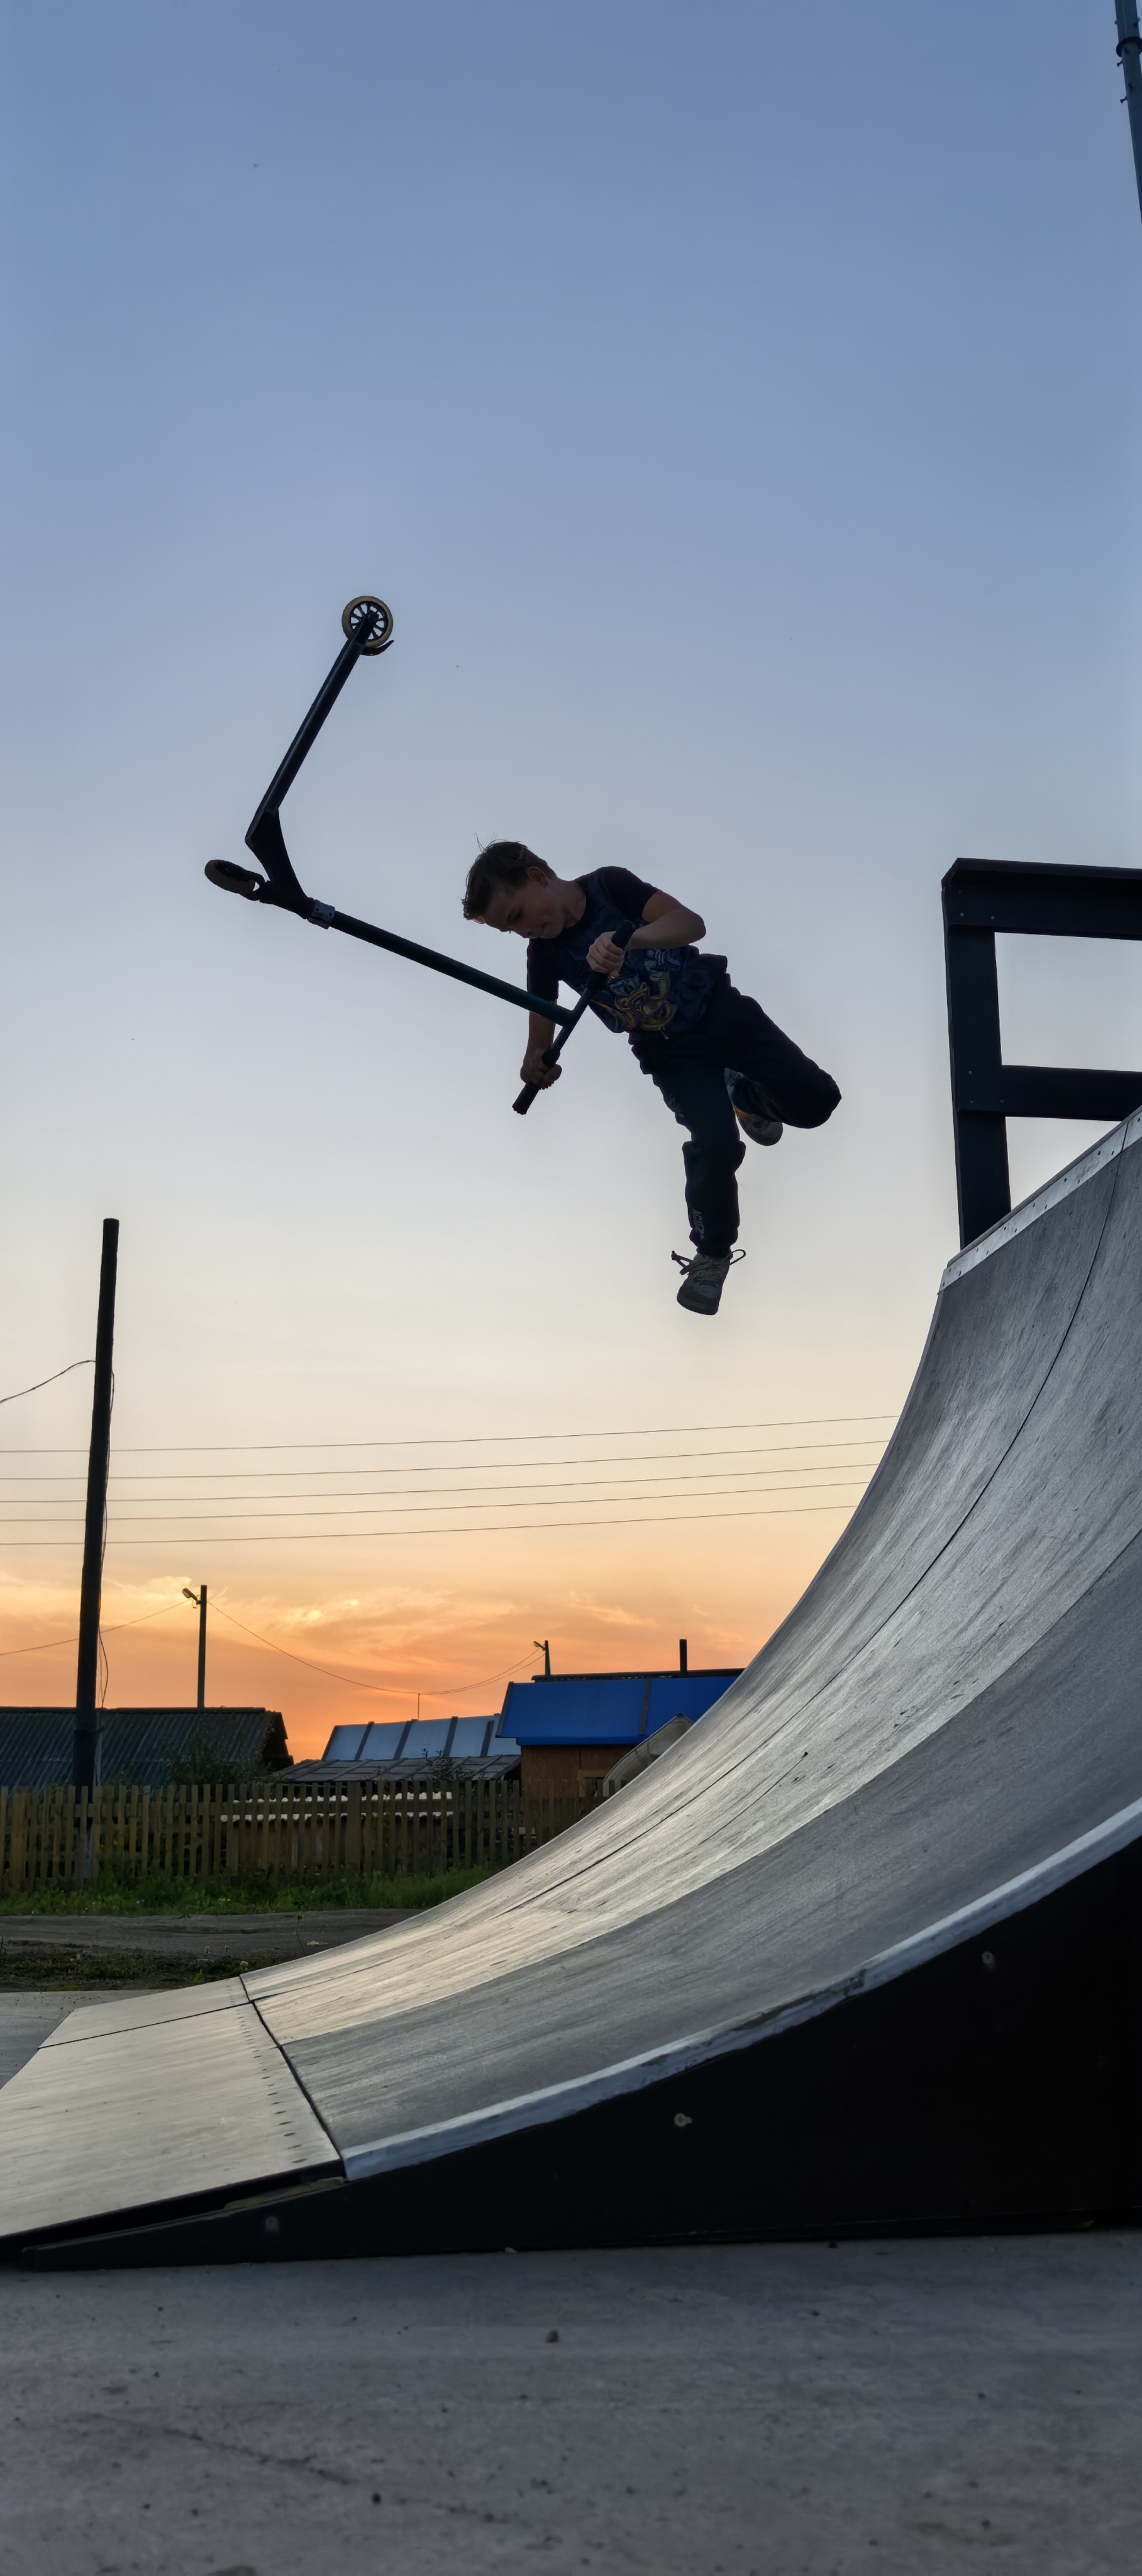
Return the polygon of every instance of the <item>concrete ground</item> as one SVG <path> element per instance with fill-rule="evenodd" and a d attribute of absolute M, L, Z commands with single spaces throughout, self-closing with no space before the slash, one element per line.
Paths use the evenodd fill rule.
<path fill-rule="evenodd" d="M 1139 2564 L 1142 2497 L 1142 2235 L 1120 2232 L 1053 2237 L 469 2257 L 69 2275 L 0 2274 L 0 2576 L 389 2576 L 475 2576 L 541 2566 L 684 2576 L 937 2576 L 993 2563 L 1020 2576 L 1090 2576 Z M 0 1996 L 0 2080 L 82 1999 L 57 1991 Z"/>
<path fill-rule="evenodd" d="M 1082 2576 L 1136 2568 L 1141 2550 L 1142 2237 L 1115 2235 L 481 2257 L 68 2276 L 0 2275 L 0 2571 L 58 2576 L 422 2576 L 549 2567 L 714 2576 L 920 2575 L 992 2565 L 1027 2576 Z"/>

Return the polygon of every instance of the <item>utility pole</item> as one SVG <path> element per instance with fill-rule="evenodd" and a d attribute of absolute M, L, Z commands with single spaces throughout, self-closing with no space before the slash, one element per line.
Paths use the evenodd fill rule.
<path fill-rule="evenodd" d="M 544 1678 L 551 1679 L 550 1649 L 548 1641 L 533 1640 L 533 1644 L 537 1651 L 542 1651 L 544 1658 Z"/>
<path fill-rule="evenodd" d="M 98 1780 L 101 1719 L 96 1705 L 102 1570 L 113 1385 L 113 1347 L 119 1222 L 110 1218 L 103 1221 L 102 1244 L 80 1606 L 72 1776 L 75 1789 L 93 1792 Z"/>
<path fill-rule="evenodd" d="M 1118 36 L 1117 53 L 1124 80 L 1140 206 L 1142 211 L 1142 31 L 1140 31 L 1137 0 L 1115 0 Z"/>
<path fill-rule="evenodd" d="M 204 1581 L 200 1586 L 200 1590 L 197 1595 L 189 1587 L 183 1586 L 183 1595 L 199 1608 L 198 1670 L 197 1675 L 197 1710 L 200 1715 L 205 1709 L 206 1632 L 207 1628 L 207 1585 Z"/>

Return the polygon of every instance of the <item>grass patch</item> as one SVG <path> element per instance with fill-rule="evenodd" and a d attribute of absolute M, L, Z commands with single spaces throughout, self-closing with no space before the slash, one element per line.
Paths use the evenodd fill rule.
<path fill-rule="evenodd" d="M 143 1952 L 60 1951 L 58 1947 L 31 1949 L 23 1945 L 9 1952 L 0 1938 L 0 1988 L 83 1992 L 107 1990 L 112 1993 L 122 1987 L 178 1988 L 237 1977 L 242 1970 L 278 1962 L 253 1955 L 253 1944 L 248 1935 L 241 1958 L 236 1951 L 208 1961 L 171 1960 Z"/>
<path fill-rule="evenodd" d="M 176 1989 L 235 1978 L 244 1971 L 279 1963 L 272 1953 L 259 1955 L 255 1936 L 245 1935 L 241 1951 L 227 1952 L 205 1962 L 186 1957 L 174 1959 L 143 1951 L 115 1951 L 84 1949 L 80 1942 L 70 1953 L 57 1947 L 31 1948 L 23 1944 L 9 1952 L 0 1937 L 0 1990 L 21 1989 L 85 1992 L 127 1988 Z"/>
<path fill-rule="evenodd" d="M 318 1884 L 285 1887 L 256 1872 L 235 1881 L 184 1880 L 157 1875 L 145 1879 L 119 1880 L 104 1870 L 96 1882 L 73 1891 L 49 1886 L 0 1898 L 0 1918 L 33 1916 L 178 1914 L 233 1914 L 431 1907 L 484 1882 L 495 1873 L 486 1865 L 428 1875 L 390 1878 L 341 1872 Z"/>

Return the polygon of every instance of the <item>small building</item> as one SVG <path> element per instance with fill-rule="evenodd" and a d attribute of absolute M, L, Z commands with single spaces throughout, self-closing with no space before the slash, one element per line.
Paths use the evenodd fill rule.
<path fill-rule="evenodd" d="M 109 1708 L 102 1711 L 98 1777 L 104 1785 L 116 1782 L 162 1790 L 175 1779 L 241 1784 L 265 1772 L 291 1768 L 282 1713 L 259 1708 Z M 75 1708 L 0 1708 L 0 1787 L 29 1789 L 68 1784 L 72 1777 Z"/>
<path fill-rule="evenodd" d="M 345 1724 L 334 1727 L 322 1758 L 294 1764 L 292 1776 L 297 1779 L 420 1779 L 445 1768 L 459 1779 L 501 1779 L 519 1774 L 520 1744 L 500 1732 L 501 1718 L 493 1716 Z"/>
<path fill-rule="evenodd" d="M 689 1668 L 683 1654 L 676 1670 L 535 1676 L 530 1682 L 508 1684 L 499 1726 L 521 1746 L 521 1779 L 524 1790 L 566 1796 L 599 1791 L 606 1775 L 625 1752 L 680 1715 L 692 1724 L 719 1700 L 741 1668 Z"/>

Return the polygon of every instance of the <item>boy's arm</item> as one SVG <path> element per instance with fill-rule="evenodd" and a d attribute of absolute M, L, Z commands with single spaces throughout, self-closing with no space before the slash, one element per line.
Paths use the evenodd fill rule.
<path fill-rule="evenodd" d="M 544 1065 L 542 1058 L 557 1034 L 557 1026 L 540 1014 L 531 1011 L 529 1017 L 527 1049 L 521 1068 L 522 1081 L 539 1089 L 550 1087 L 559 1078 L 560 1068 Z M 559 975 L 552 942 L 530 938 L 527 949 L 527 988 L 532 995 L 556 1001 L 559 990 Z"/>
<path fill-rule="evenodd" d="M 520 1071 L 522 1080 L 540 1089 L 549 1087 L 561 1077 L 561 1065 L 547 1066 L 542 1059 L 557 1032 L 554 1025 L 544 1017 L 530 1012 L 527 1050 Z"/>
<path fill-rule="evenodd" d="M 676 948 L 692 943 L 705 935 L 705 923 L 701 916 L 666 893 L 655 892 L 643 908 L 642 919 L 629 944 L 632 950 L 655 948 Z M 605 932 L 594 941 L 587 954 L 587 963 L 593 971 L 614 975 L 622 962 L 623 952 Z"/>

